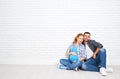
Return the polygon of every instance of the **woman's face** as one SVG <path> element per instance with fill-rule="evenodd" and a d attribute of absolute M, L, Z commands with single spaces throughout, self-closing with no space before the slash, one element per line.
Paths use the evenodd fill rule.
<path fill-rule="evenodd" d="M 77 41 L 79 44 L 83 42 L 83 36 L 79 36 L 77 39 Z"/>

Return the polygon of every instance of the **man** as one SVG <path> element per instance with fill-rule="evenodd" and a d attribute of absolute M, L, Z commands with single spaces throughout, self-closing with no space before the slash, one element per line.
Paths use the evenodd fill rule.
<path fill-rule="evenodd" d="M 83 44 L 85 45 L 86 49 L 87 56 L 86 60 L 82 65 L 81 69 L 88 71 L 96 71 L 100 72 L 103 76 L 106 76 L 107 75 L 106 70 L 106 50 L 104 49 L 102 44 L 98 42 L 94 41 L 96 40 L 91 40 L 90 37 L 91 36 L 90 32 L 85 32 L 84 35 L 84 40 Z"/>

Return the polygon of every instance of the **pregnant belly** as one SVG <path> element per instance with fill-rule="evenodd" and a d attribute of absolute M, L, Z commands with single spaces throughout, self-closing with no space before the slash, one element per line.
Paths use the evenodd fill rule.
<path fill-rule="evenodd" d="M 69 59 L 71 63 L 72 62 L 76 62 L 78 60 L 78 56 L 76 55 L 70 55 Z"/>

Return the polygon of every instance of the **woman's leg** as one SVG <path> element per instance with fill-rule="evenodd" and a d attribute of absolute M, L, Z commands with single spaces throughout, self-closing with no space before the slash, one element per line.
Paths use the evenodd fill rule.
<path fill-rule="evenodd" d="M 67 65 L 68 63 L 68 59 L 60 59 L 60 64 L 58 66 L 59 69 L 62 69 L 67 70 L 68 69 Z"/>
<path fill-rule="evenodd" d="M 67 59 L 60 59 L 60 63 L 65 66 L 67 66 L 69 62 L 69 60 Z"/>
<path fill-rule="evenodd" d="M 72 63 L 67 59 L 60 59 L 60 63 L 65 66 L 66 66 L 68 70 L 73 70 L 77 67 L 81 67 L 82 63 L 82 61 L 79 61 Z"/>
<path fill-rule="evenodd" d="M 73 70 L 77 67 L 81 67 L 81 66 L 83 62 L 78 60 L 77 62 L 71 63 L 69 62 L 67 66 L 68 68 L 68 70 Z"/>

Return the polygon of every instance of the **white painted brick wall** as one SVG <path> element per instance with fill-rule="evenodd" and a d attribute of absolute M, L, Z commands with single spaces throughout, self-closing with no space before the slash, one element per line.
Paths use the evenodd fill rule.
<path fill-rule="evenodd" d="M 80 32 L 85 33 L 83 32 L 87 31 L 91 32 L 93 40 L 94 39 L 102 43 L 107 50 L 107 64 L 110 65 L 120 65 L 120 50 L 119 52 L 120 46 L 120 32 L 119 34 L 120 28 L 120 1 L 118 0 L 66 0 L 0 0 L 0 64 L 56 64 L 60 58 L 64 57 L 67 48 L 73 40 L 76 34 Z"/>

